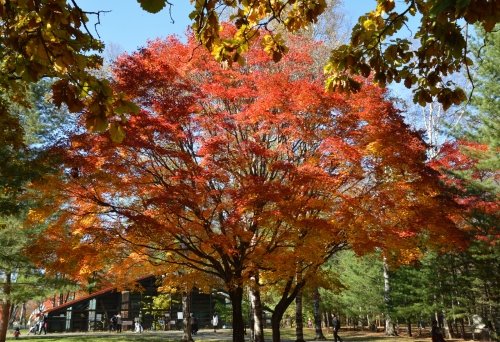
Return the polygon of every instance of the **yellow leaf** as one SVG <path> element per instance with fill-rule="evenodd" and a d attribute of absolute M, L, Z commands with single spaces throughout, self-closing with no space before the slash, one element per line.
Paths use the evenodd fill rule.
<path fill-rule="evenodd" d="M 375 28 L 375 22 L 373 20 L 369 19 L 368 19 L 363 22 L 363 26 L 366 30 L 371 31 L 369 30 L 374 30 Z"/>
<path fill-rule="evenodd" d="M 109 129 L 109 133 L 112 140 L 117 143 L 121 143 L 125 137 L 126 136 L 125 132 L 123 128 L 120 124 L 114 122 L 110 124 Z"/>

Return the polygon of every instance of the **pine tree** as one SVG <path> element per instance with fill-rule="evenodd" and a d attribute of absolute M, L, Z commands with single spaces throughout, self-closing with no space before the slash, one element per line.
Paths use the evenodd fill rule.
<path fill-rule="evenodd" d="M 472 168 L 460 174 L 464 179 L 466 186 L 466 194 L 475 198 L 470 211 L 470 222 L 476 230 L 476 238 L 468 251 L 472 264 L 470 269 L 475 279 L 473 283 L 472 289 L 476 296 L 476 312 L 485 319 L 487 324 L 495 331 L 497 340 L 500 329 L 500 233 L 498 223 L 500 218 L 499 211 L 499 181 L 498 177 L 500 168 L 500 102 L 498 96 L 500 92 L 500 71 L 498 67 L 500 60 L 500 39 L 499 24 L 497 30 L 484 40 L 484 45 L 478 47 L 480 61 L 476 79 L 477 91 L 473 99 L 474 112 L 472 116 L 470 128 L 463 133 L 463 139 L 471 141 L 472 145 L 464 150 L 465 154 L 474 161 Z M 485 39 L 485 33 L 480 30 L 479 37 Z"/>
<path fill-rule="evenodd" d="M 464 123 L 457 134 L 457 141 L 444 146 L 440 153 L 438 168 L 443 174 L 443 178 L 450 188 L 458 203 L 463 206 L 464 224 L 470 228 L 471 246 L 464 252 L 446 256 L 447 262 L 439 261 L 440 273 L 448 280 L 454 280 L 453 287 L 446 290 L 442 295 L 449 298 L 444 304 L 449 315 L 455 322 L 461 322 L 465 316 L 479 315 L 494 336 L 500 331 L 500 246 L 499 242 L 500 232 L 498 226 L 500 209 L 498 176 L 500 163 L 499 154 L 500 130 L 500 102 L 498 98 L 500 87 L 500 73 L 497 66 L 500 61 L 500 34 L 497 30 L 485 39 L 484 33 L 479 30 L 478 37 L 484 41 L 476 47 L 479 67 L 475 72 L 475 89 L 471 107 Z M 471 294 L 464 297 L 463 293 Z"/>
<path fill-rule="evenodd" d="M 0 341 L 4 342 L 8 326 L 11 307 L 15 304 L 22 303 L 28 300 L 47 295 L 47 290 L 55 287 L 54 279 L 48 279 L 44 275 L 24 253 L 25 249 L 33 241 L 32 237 L 38 233 L 37 229 L 24 227 L 24 221 L 27 213 L 35 204 L 30 195 L 29 184 L 37 179 L 42 175 L 53 171 L 55 159 L 47 153 L 47 147 L 57 141 L 56 137 L 62 137 L 63 127 L 69 125 L 68 116 L 64 111 L 58 110 L 43 97 L 48 91 L 50 85 L 46 81 L 32 86 L 25 99 L 26 107 L 10 102 L 3 98 L 0 106 L 2 125 L 0 152 L 0 247 L 0 315 Z"/>
<path fill-rule="evenodd" d="M 325 306 L 325 309 L 340 316 L 344 326 L 348 325 L 348 318 L 351 323 L 358 325 L 359 323 L 373 325 L 376 318 L 380 316 L 384 309 L 383 287 L 384 283 L 382 273 L 382 262 L 379 254 L 375 254 L 367 255 L 362 257 L 358 256 L 352 251 L 344 251 L 334 260 L 330 261 L 329 266 L 332 272 L 338 274 L 342 290 L 338 293 L 333 293 L 330 291 L 322 291 L 321 295 Z"/>

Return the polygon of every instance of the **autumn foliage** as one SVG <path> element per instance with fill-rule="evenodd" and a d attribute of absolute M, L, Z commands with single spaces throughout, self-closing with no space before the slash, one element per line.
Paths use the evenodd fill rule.
<path fill-rule="evenodd" d="M 61 150 L 65 163 L 64 175 L 41 188 L 46 193 L 55 192 L 54 200 L 30 217 L 40 221 L 52 205 L 58 207 L 60 214 L 51 220 L 43 239 L 34 250 L 51 267 L 66 271 L 81 279 L 86 279 L 96 272 L 112 271 L 118 278 L 123 272 L 168 274 L 165 285 L 188 284 L 201 288 L 220 287 L 228 291 L 233 303 L 233 324 L 235 341 L 243 338 L 241 307 L 243 288 L 253 273 L 261 271 L 265 282 L 293 278 L 299 265 L 305 279 L 336 251 L 349 246 L 362 253 L 378 248 L 391 251 L 397 260 L 410 260 L 419 256 L 419 248 L 431 244 L 456 244 L 461 238 L 453 223 L 451 202 L 441 194 L 434 171 L 425 166 L 425 147 L 419 136 L 405 125 L 400 114 L 385 97 L 382 90 L 364 80 L 361 92 L 351 95 L 323 92 L 323 80 L 313 66 L 315 43 L 299 38 L 292 38 L 289 44 L 292 48 L 278 65 L 263 50 L 250 49 L 244 66 L 222 67 L 191 38 L 186 44 L 172 37 L 151 42 L 143 50 L 120 57 L 115 66 L 115 90 L 123 93 L 141 107 L 141 111 L 122 124 L 127 135 L 119 146 L 106 136 L 83 133 L 73 137 L 70 148 Z"/>

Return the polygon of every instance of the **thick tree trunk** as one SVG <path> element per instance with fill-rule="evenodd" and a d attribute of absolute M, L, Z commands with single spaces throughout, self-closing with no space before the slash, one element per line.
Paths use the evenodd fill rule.
<path fill-rule="evenodd" d="M 244 342 L 244 336 L 245 334 L 244 329 L 243 312 L 242 308 L 243 292 L 243 287 L 237 287 L 230 290 L 229 294 L 232 304 L 232 310 L 233 308 L 232 316 L 233 338 L 233 342 Z"/>
<path fill-rule="evenodd" d="M 281 342 L 280 333 L 280 323 L 286 310 L 288 306 L 283 303 L 279 303 L 275 308 L 274 312 L 273 312 L 271 320 L 272 332 L 272 341 L 275 342 Z"/>
<path fill-rule="evenodd" d="M 11 303 L 10 299 L 11 289 L 11 273 L 5 273 L 5 282 L 2 289 L 5 299 L 0 301 L 0 342 L 5 342 L 6 340 L 7 333 L 10 314 Z"/>
<path fill-rule="evenodd" d="M 326 339 L 322 331 L 321 322 L 321 317 L 320 306 L 321 300 L 320 296 L 319 289 L 318 287 L 315 287 L 314 292 L 313 311 L 314 315 L 315 335 L 315 340 L 326 340 Z"/>
<path fill-rule="evenodd" d="M 264 326 L 262 305 L 261 301 L 259 283 L 259 278 L 257 274 L 256 276 L 252 277 L 252 285 L 249 292 L 250 298 L 250 302 L 252 310 L 252 327 L 251 325 L 252 333 L 252 340 L 256 342 L 264 342 Z"/>
<path fill-rule="evenodd" d="M 183 318 L 183 336 L 181 340 L 181 341 L 186 342 L 191 342 L 193 341 L 191 333 L 191 318 L 190 320 L 191 312 L 191 292 L 183 292 L 182 295 Z"/>
<path fill-rule="evenodd" d="M 294 284 L 294 279 L 289 279 L 285 285 L 282 296 L 277 304 L 274 309 L 271 320 L 272 328 L 272 342 L 280 342 L 280 324 L 284 314 L 286 310 L 295 299 L 296 299 L 297 295 L 303 287 L 305 283 L 304 279 L 300 278 L 300 281 Z"/>
<path fill-rule="evenodd" d="M 295 299 L 296 307 L 295 313 L 296 329 L 296 342 L 304 342 L 303 324 L 304 324 L 303 314 L 302 295 L 302 290 L 299 290 Z"/>

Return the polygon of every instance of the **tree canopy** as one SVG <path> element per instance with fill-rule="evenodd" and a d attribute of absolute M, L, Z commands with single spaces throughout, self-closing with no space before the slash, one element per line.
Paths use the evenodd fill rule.
<path fill-rule="evenodd" d="M 294 278 L 299 267 L 305 279 L 332 255 L 348 244 L 361 253 L 378 248 L 393 251 L 394 260 L 410 260 L 419 256 L 419 247 L 453 241 L 460 244 L 461 234 L 453 224 L 454 204 L 440 193 L 435 174 L 425 166 L 425 146 L 418 134 L 410 130 L 397 110 L 385 99 L 381 89 L 362 79 L 363 92 L 347 96 L 340 93 L 323 91 L 323 80 L 313 68 L 315 43 L 300 37 L 290 41 L 293 47 L 278 65 L 258 47 L 247 51 L 247 64 L 223 69 L 204 49 L 185 59 L 198 43 L 192 36 L 186 44 L 174 38 L 153 42 L 140 51 L 122 57 L 116 62 L 114 88 L 140 105 L 141 110 L 124 124 L 125 138 L 118 146 L 106 136 L 86 132 L 72 137 L 71 147 L 58 150 L 65 160 L 64 175 L 41 183 L 39 190 L 45 196 L 58 191 L 51 204 L 32 213 L 33 220 L 42 220 L 57 209 L 61 210 L 33 250 L 50 269 L 64 270 L 83 280 L 114 260 L 120 260 L 113 273 L 119 275 L 132 270 L 168 274 L 165 280 L 189 282 L 203 288 L 223 286 L 232 299 L 235 341 L 242 339 L 241 295 L 252 273 L 259 269 L 266 282 L 273 283 Z"/>
<path fill-rule="evenodd" d="M 489 33 L 498 21 L 500 10 L 499 1 L 475 0 L 458 2 L 447 0 L 405 0 L 401 9 L 391 0 L 378 0 L 376 9 L 361 17 L 353 30 L 349 44 L 334 49 L 325 70 L 329 76 L 326 81 L 327 89 L 359 90 L 360 84 L 352 75 L 369 76 L 373 70 L 375 82 L 384 85 L 389 82 L 403 82 L 408 87 L 416 86 L 414 101 L 424 104 L 435 97 L 446 108 L 467 98 L 462 90 L 453 88 L 443 77 L 470 65 L 467 28 L 469 24 L 479 23 Z M 123 138 L 121 120 L 108 120 L 112 118 L 124 118 L 124 114 L 138 110 L 123 94 L 113 92 L 108 81 L 97 77 L 91 70 L 102 66 L 102 59 L 98 54 L 103 48 L 103 43 L 91 34 L 87 26 L 89 15 L 99 16 L 101 12 L 87 12 L 80 7 L 77 0 L 10 0 L 0 2 L 0 44 L 2 55 L 0 87 L 13 93 L 13 98 L 21 99 L 26 83 L 35 82 L 44 77 L 58 77 L 53 86 L 53 96 L 57 104 L 65 103 L 72 112 L 86 111 L 86 126 L 95 132 L 108 129 L 115 141 Z M 279 29 L 272 30 L 280 27 L 289 32 L 297 32 L 316 22 L 327 6 L 325 0 L 261 1 L 236 1 L 212 0 L 208 1 L 193 1 L 192 23 L 191 27 L 198 40 L 210 51 L 216 60 L 229 64 L 245 62 L 243 56 L 254 42 L 258 41 L 274 61 L 279 61 L 288 49 Z M 412 38 L 420 44 L 414 48 L 410 39 L 396 38 L 397 34 L 407 26 L 409 16 L 421 17 L 419 26 Z M 138 0 L 144 10 L 154 13 L 172 4 L 165 0 Z M 229 35 L 221 33 L 221 11 L 229 12 L 229 20 L 238 28 Z"/>

